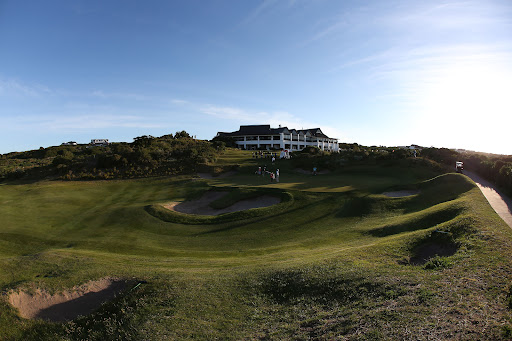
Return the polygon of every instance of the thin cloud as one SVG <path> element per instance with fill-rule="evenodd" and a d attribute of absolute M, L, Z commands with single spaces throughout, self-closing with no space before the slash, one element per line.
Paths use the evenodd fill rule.
<path fill-rule="evenodd" d="M 52 92 L 48 87 L 40 84 L 29 84 L 21 82 L 17 80 L 11 79 L 0 79 L 0 96 L 30 97 L 42 97 L 40 96 L 51 94 Z"/>
<path fill-rule="evenodd" d="M 255 113 L 250 113 L 244 110 L 238 108 L 230 107 L 223 107 L 217 106 L 209 105 L 199 109 L 202 113 L 216 117 L 228 120 L 253 121 Z"/>
<path fill-rule="evenodd" d="M 180 105 L 185 105 L 189 103 L 188 101 L 180 99 L 172 99 L 169 101 L 173 104 Z"/>
<path fill-rule="evenodd" d="M 278 0 L 263 0 L 260 5 L 259 5 L 253 10 L 250 13 L 242 22 L 242 24 L 248 24 L 267 11 L 273 6 L 279 2 Z"/>
<path fill-rule="evenodd" d="M 46 131 L 58 131 L 75 132 L 114 128 L 160 128 L 161 124 L 150 123 L 143 117 L 128 115 L 96 114 L 86 114 L 74 116 L 32 117 L 12 117 L 7 119 L 8 125 L 10 129 L 20 129 L 25 131 L 29 130 L 38 129 Z"/>
<path fill-rule="evenodd" d="M 304 47 L 315 42 L 320 40 L 326 37 L 327 36 L 332 35 L 340 31 L 348 25 L 347 21 L 343 18 L 338 18 L 336 22 L 322 29 L 311 37 L 300 44 L 301 47 Z"/>
<path fill-rule="evenodd" d="M 111 92 L 112 93 L 102 91 L 100 90 L 95 90 L 91 92 L 91 96 L 103 99 L 119 99 L 128 100 L 145 101 L 153 99 L 149 96 L 133 93 Z"/>

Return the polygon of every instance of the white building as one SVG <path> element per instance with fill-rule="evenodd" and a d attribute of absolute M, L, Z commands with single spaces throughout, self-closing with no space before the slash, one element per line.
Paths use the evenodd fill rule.
<path fill-rule="evenodd" d="M 105 146 L 109 144 L 109 140 L 107 139 L 92 139 L 91 141 L 91 145 L 96 146 Z"/>
<path fill-rule="evenodd" d="M 301 150 L 308 146 L 313 146 L 325 151 L 339 152 L 338 140 L 334 138 L 330 138 L 323 133 L 320 128 L 307 129 L 303 130 L 289 129 L 286 127 L 270 128 L 270 125 L 246 125 L 240 127 L 239 131 L 231 132 L 218 132 L 216 136 L 224 136 L 233 138 L 239 148 L 248 150 L 261 149 L 271 150 L 272 149 L 277 149 L 295 151 Z"/>

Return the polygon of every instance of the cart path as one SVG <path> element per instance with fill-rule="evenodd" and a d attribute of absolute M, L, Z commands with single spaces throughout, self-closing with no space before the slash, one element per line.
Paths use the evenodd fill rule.
<path fill-rule="evenodd" d="M 464 174 L 471 178 L 475 182 L 489 202 L 492 207 L 501 218 L 512 228 L 512 200 L 504 194 L 498 190 L 496 188 L 494 185 L 472 172 L 464 171 Z"/>

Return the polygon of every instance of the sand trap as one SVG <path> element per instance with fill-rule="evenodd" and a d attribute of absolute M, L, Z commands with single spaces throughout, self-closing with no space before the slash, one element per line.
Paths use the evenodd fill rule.
<path fill-rule="evenodd" d="M 127 281 L 105 278 L 97 281 L 92 281 L 59 294 L 51 295 L 44 290 L 38 289 L 32 294 L 24 292 L 11 292 L 8 296 L 8 300 L 10 304 L 17 308 L 22 317 L 30 319 L 42 319 L 57 322 L 73 320 L 79 316 L 90 314 L 100 307 L 102 303 L 111 300 L 127 286 Z"/>
<path fill-rule="evenodd" d="M 181 213 L 203 215 L 216 215 L 256 208 L 265 207 L 277 204 L 281 202 L 279 198 L 268 195 L 265 195 L 254 198 L 242 200 L 228 207 L 221 209 L 214 209 L 209 206 L 210 203 L 228 194 L 227 192 L 209 191 L 200 198 L 192 201 L 178 202 L 173 202 L 163 205 L 164 207 Z"/>
<path fill-rule="evenodd" d="M 403 191 L 399 191 L 383 192 L 382 194 L 387 196 L 390 197 L 403 197 L 415 195 L 420 193 L 420 191 L 418 190 L 401 190 Z"/>

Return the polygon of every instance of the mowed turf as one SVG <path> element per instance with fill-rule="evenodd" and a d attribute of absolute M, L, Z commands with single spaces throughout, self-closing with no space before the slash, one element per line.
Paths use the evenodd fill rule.
<path fill-rule="evenodd" d="M 20 288 L 56 291 L 105 276 L 131 278 L 143 283 L 92 315 L 64 324 L 24 320 L 4 300 L 0 305 L 0 339 L 234 339 L 451 339 L 507 339 L 510 328 L 511 231 L 492 210 L 472 181 L 460 174 L 439 174 L 415 160 L 380 163 L 363 163 L 316 176 L 297 171 L 288 160 L 272 165 L 268 160 L 252 159 L 249 152 L 228 151 L 218 163 L 224 165 L 239 163 L 239 172 L 232 176 L 203 180 L 193 176 L 119 181 L 69 182 L 47 181 L 30 184 L 9 183 L 0 185 L 0 281 L 3 292 Z M 195 225 L 165 222 L 149 214 L 144 207 L 197 197 L 212 187 L 252 187 L 286 191 L 294 198 L 285 209 L 259 216 L 216 224 Z M 268 177 L 254 175 L 255 168 L 263 162 L 281 170 L 280 183 L 271 183 Z M 379 194 L 389 188 L 420 189 L 419 195 L 401 198 L 389 198 Z"/>

